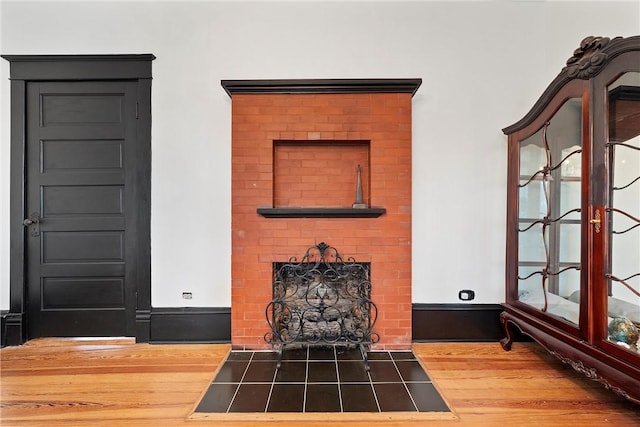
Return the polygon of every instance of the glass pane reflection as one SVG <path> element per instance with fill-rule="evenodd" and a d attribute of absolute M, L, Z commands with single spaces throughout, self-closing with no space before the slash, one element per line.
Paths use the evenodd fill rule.
<path fill-rule="evenodd" d="M 609 295 L 607 307 L 607 320 L 609 340 L 633 352 L 640 352 L 638 345 L 640 333 L 640 73 L 625 73 L 613 84 L 609 87 L 609 159 L 611 182 L 608 216 L 610 227 L 610 237 L 611 255 L 607 277 L 609 285 Z"/>
<path fill-rule="evenodd" d="M 580 287 L 581 230 L 580 226 L 582 153 L 582 107 L 580 98 L 573 98 L 566 101 L 545 126 L 520 144 L 520 163 L 518 257 L 519 265 L 518 292 L 520 301 L 549 314 L 555 315 L 574 324 L 578 323 L 580 298 L 569 299 Z"/>

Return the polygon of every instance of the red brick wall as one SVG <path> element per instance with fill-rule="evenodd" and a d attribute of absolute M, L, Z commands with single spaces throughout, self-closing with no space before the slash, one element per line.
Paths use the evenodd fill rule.
<path fill-rule="evenodd" d="M 355 200 L 355 192 L 357 184 L 357 166 L 361 165 L 361 182 L 364 202 L 368 202 L 369 174 L 369 142 L 357 142 L 351 143 L 335 141 L 288 141 L 274 143 L 274 193 L 273 207 L 350 207 Z"/>
<path fill-rule="evenodd" d="M 344 257 L 351 257 L 360 262 L 371 262 L 372 299 L 378 307 L 379 315 L 375 330 L 382 337 L 376 348 L 405 349 L 410 347 L 411 335 L 411 94 L 234 94 L 232 100 L 232 341 L 233 347 L 257 349 L 269 347 L 262 338 L 268 330 L 264 311 L 271 297 L 272 262 L 288 260 L 292 256 L 301 257 L 308 247 L 323 241 L 337 248 Z M 379 218 L 269 218 L 256 214 L 257 207 L 296 206 L 299 201 L 284 200 L 281 183 L 273 181 L 286 176 L 286 180 L 307 183 L 316 174 L 319 182 L 311 191 L 321 202 L 350 207 L 355 197 L 355 163 L 368 156 L 368 164 L 362 164 L 365 189 L 365 201 L 374 207 L 386 207 L 387 213 Z M 332 143 L 340 157 L 328 160 L 338 163 L 330 171 L 337 174 L 333 178 L 349 190 L 335 198 L 323 196 L 327 189 L 324 175 L 318 173 Z M 311 156 L 304 163 L 313 173 L 303 169 L 297 181 L 291 161 L 296 156 Z M 318 202 L 309 202 L 305 207 L 318 206 Z M 274 168 L 274 155 L 279 156 Z"/>

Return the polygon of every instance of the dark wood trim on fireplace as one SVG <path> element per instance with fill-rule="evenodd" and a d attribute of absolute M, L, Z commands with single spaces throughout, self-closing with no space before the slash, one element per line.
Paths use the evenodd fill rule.
<path fill-rule="evenodd" d="M 257 208 L 257 213 L 266 218 L 376 218 L 382 215 L 386 214 L 386 208 L 323 208 Z"/>
<path fill-rule="evenodd" d="M 235 94 L 326 94 L 349 93 L 410 93 L 414 95 L 422 83 L 422 78 L 405 78 L 403 79 L 289 79 L 267 80 L 221 80 L 221 85 L 230 97 Z"/>

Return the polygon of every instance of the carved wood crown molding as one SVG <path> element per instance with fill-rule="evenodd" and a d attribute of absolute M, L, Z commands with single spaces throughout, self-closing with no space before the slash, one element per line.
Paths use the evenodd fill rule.
<path fill-rule="evenodd" d="M 337 94 L 362 93 L 409 93 L 413 96 L 422 83 L 422 78 L 407 78 L 405 79 L 288 79 L 266 80 L 222 80 L 221 85 L 230 97 L 235 94 Z"/>
<path fill-rule="evenodd" d="M 572 57 L 567 60 L 567 66 L 563 69 L 570 78 L 588 79 L 597 74 L 602 66 L 607 62 L 608 54 L 602 51 L 612 40 L 608 37 L 589 36 L 582 40 L 581 44 L 574 52 Z M 613 40 L 621 39 L 621 37 L 616 37 Z"/>
<path fill-rule="evenodd" d="M 569 82 L 576 79 L 588 80 L 598 75 L 605 66 L 620 55 L 635 51 L 640 51 L 640 36 L 622 37 L 616 37 L 612 38 L 596 36 L 590 36 L 583 39 L 578 48 L 574 51 L 572 56 L 566 61 L 566 65 L 550 84 L 528 113 L 519 121 L 514 124 L 503 129 L 503 133 L 508 135 L 523 129 L 534 121 L 558 92 Z"/>

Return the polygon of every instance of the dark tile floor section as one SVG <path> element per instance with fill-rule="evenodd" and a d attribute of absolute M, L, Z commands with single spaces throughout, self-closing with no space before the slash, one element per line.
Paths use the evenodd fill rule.
<path fill-rule="evenodd" d="M 369 352 L 370 372 L 365 370 L 359 349 L 349 350 L 337 347 L 285 350 L 281 369 L 276 369 L 277 352 L 232 351 L 197 407 L 195 412 L 206 413 L 277 412 L 385 412 L 398 411 L 421 412 L 451 412 L 412 352 Z"/>

